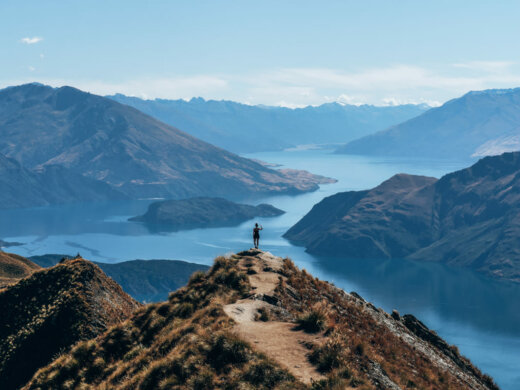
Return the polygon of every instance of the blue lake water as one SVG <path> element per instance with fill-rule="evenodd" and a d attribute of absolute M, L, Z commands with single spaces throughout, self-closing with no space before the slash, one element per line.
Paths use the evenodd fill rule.
<path fill-rule="evenodd" d="M 246 156 L 288 167 L 302 169 L 338 179 L 337 183 L 323 186 L 316 192 L 295 196 L 280 196 L 251 200 L 252 204 L 267 202 L 286 211 L 285 215 L 269 219 L 258 219 L 265 229 L 262 233 L 261 248 L 279 256 L 289 256 L 299 265 L 322 279 L 328 280 L 347 291 L 356 291 L 368 300 L 388 311 L 396 308 L 401 314 L 412 313 L 449 342 L 455 345 L 483 371 L 490 374 L 503 389 L 520 389 L 520 286 L 491 280 L 468 270 L 447 267 L 439 264 L 418 263 L 405 260 L 344 260 L 321 258 L 305 253 L 304 248 L 293 246 L 280 236 L 323 198 L 340 191 L 370 188 L 400 172 L 439 177 L 448 172 L 465 167 L 468 163 L 424 160 L 379 159 L 355 156 L 335 155 L 326 150 L 302 150 L 290 152 L 259 153 Z M 30 209 L 0 211 L 0 239 L 23 242 L 24 246 L 7 248 L 12 252 L 27 256 L 49 253 L 72 254 L 81 253 L 85 258 L 105 262 L 116 262 L 133 259 L 179 259 L 208 264 L 218 255 L 243 250 L 252 246 L 252 221 L 233 227 L 200 229 L 171 233 L 159 233 L 137 223 L 127 222 L 128 217 L 144 213 L 150 201 L 131 201 L 115 203 L 71 205 Z"/>

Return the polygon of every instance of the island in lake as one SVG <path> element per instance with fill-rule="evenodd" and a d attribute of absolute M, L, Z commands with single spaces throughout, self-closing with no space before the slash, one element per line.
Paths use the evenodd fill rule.
<path fill-rule="evenodd" d="M 147 212 L 143 215 L 134 217 L 129 219 L 130 221 L 143 222 L 147 224 L 164 226 L 172 230 L 181 230 L 208 227 L 230 226 L 235 225 L 256 217 L 274 217 L 284 214 L 285 212 L 269 204 L 262 204 L 255 206 L 235 203 L 222 198 L 197 197 L 188 199 L 159 201 L 149 205 Z"/>

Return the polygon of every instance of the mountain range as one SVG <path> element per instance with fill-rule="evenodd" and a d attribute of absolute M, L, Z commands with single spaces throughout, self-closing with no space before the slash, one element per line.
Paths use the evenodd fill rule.
<path fill-rule="evenodd" d="M 309 144 L 341 144 L 375 132 L 410 119 L 426 111 L 430 107 L 424 104 L 416 105 L 382 106 L 363 105 L 359 106 L 333 103 L 294 109 L 281 107 L 247 105 L 231 101 L 219 101 L 194 98 L 188 101 L 182 100 L 168 100 L 162 99 L 148 100 L 117 94 L 108 97 L 116 101 L 133 107 L 164 122 L 181 129 L 196 137 L 219 147 L 238 153 L 242 153 L 281 150 Z"/>
<path fill-rule="evenodd" d="M 437 388 L 486 390 L 498 388 L 490 377 L 481 373 L 472 363 L 412 315 L 388 314 L 353 292 L 349 294 L 298 269 L 290 259 L 283 259 L 266 252 L 252 250 L 217 258 L 209 271 L 195 273 L 185 287 L 170 295 L 167 301 L 130 309 L 116 292 L 118 288 L 94 265 L 83 259 L 74 259 L 37 273 L 0 293 L 0 304 L 24 304 L 13 310 L 13 317 L 0 316 L 0 380 L 16 377 L 16 382 L 2 382 L 2 388 L 44 389 L 84 388 L 95 389 L 330 389 L 359 388 L 368 389 Z M 51 318 L 59 319 L 67 307 L 75 329 L 91 332 L 91 337 L 80 337 L 78 343 L 67 337 L 70 326 L 63 325 L 64 334 L 41 331 L 57 329 Z M 100 302 L 120 309 L 122 316 L 112 315 L 115 323 L 105 330 Z M 33 364 L 14 366 L 13 356 L 20 362 L 27 358 Z M 37 348 L 47 344 L 53 347 L 43 354 Z M 30 334 L 32 338 L 12 338 L 13 334 Z M 49 359 L 50 353 L 61 346 L 63 350 Z M 68 305 L 61 304 L 57 296 L 62 298 Z M 2 348 L 8 344 L 8 355 Z M 23 325 L 21 332 L 15 323 Z M 98 312 L 98 318 L 89 316 Z"/>
<path fill-rule="evenodd" d="M 350 142 L 336 151 L 339 153 L 384 156 L 462 160 L 470 160 L 489 155 L 496 155 L 506 152 L 520 150 L 520 88 L 513 89 L 500 89 L 469 92 L 463 96 L 449 101 L 439 107 L 431 109 L 416 117 L 378 132 Z"/>
<path fill-rule="evenodd" d="M 107 184 L 114 190 L 109 196 L 117 197 L 122 195 L 133 198 L 163 197 L 178 198 L 193 196 L 220 196 L 237 198 L 272 193 L 298 193 L 315 190 L 326 179 L 309 174 L 302 176 L 290 170 L 279 171 L 211 145 L 142 113 L 131 107 L 118 103 L 113 100 L 81 91 L 71 87 L 52 88 L 38 84 L 28 84 L 0 90 L 0 153 L 18 162 L 23 169 L 33 171 L 53 169 L 57 165 L 71 174 Z M 20 192 L 23 182 L 13 190 L 15 194 Z M 17 186 L 17 180 L 12 180 L 13 186 Z M 64 171 L 59 175 L 69 174 Z"/>
<path fill-rule="evenodd" d="M 496 156 L 483 158 L 471 167 L 446 175 L 439 179 L 429 177 L 399 174 L 370 190 L 344 192 L 325 198 L 295 225 L 285 233 L 284 237 L 306 247 L 308 252 L 321 255 L 355 259 L 378 258 L 409 258 L 422 261 L 433 261 L 467 267 L 500 279 L 520 282 L 520 151 Z"/>

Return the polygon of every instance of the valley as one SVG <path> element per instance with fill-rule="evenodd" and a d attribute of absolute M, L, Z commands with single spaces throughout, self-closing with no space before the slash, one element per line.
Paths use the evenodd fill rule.
<path fill-rule="evenodd" d="M 515 367 L 520 363 L 517 352 L 520 347 L 520 317 L 516 308 L 520 295 L 519 287 L 493 281 L 468 270 L 437 264 L 427 264 L 406 260 L 338 261 L 334 259 L 307 254 L 303 248 L 292 245 L 281 236 L 324 197 L 343 191 L 371 188 L 399 172 L 437 177 L 467 166 L 465 162 L 418 159 L 379 158 L 338 155 L 322 149 L 290 152 L 254 153 L 247 157 L 336 177 L 339 182 L 321 186 L 319 191 L 293 196 L 274 196 L 255 200 L 271 204 L 285 211 L 284 215 L 270 219 L 256 218 L 264 227 L 259 246 L 280 257 L 289 256 L 315 276 L 332 282 L 346 291 L 356 291 L 368 300 L 390 312 L 395 309 L 402 313 L 412 313 L 450 342 L 455 344 L 481 368 L 497 379 L 502 389 L 513 389 L 517 379 Z M 209 265 L 215 256 L 242 250 L 252 245 L 251 231 L 254 220 L 232 227 L 211 228 L 167 233 L 159 233 L 139 224 L 128 222 L 129 217 L 144 213 L 151 202 L 142 200 L 82 205 L 49 206 L 44 208 L 0 211 L 0 237 L 6 241 L 23 242 L 24 246 L 10 247 L 9 251 L 27 256 L 49 253 L 80 253 L 87 258 L 102 262 L 118 262 L 134 258 L 149 259 L 178 259 Z"/>

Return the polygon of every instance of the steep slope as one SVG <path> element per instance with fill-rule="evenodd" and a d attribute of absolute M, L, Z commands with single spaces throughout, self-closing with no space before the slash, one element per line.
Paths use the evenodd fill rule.
<path fill-rule="evenodd" d="M 162 301 L 167 299 L 170 292 L 173 292 L 186 284 L 193 273 L 199 271 L 206 271 L 209 267 L 205 265 L 177 260 L 168 260 L 153 259 L 149 260 L 130 260 L 112 264 L 97 262 L 93 262 L 106 274 L 119 284 L 125 292 L 138 301 L 148 303 Z M 46 254 L 48 255 L 31 256 L 30 260 L 42 267 L 50 267 L 56 264 L 63 258 L 70 258 L 73 256 L 54 254 Z"/>
<path fill-rule="evenodd" d="M 490 90 L 470 92 L 460 98 L 454 99 L 437 108 L 432 109 L 417 117 L 377 133 L 351 142 L 338 150 L 339 153 L 371 155 L 430 158 L 446 158 L 458 160 L 489 155 L 497 155 L 504 152 L 520 150 L 520 88 L 503 90 Z"/>
<path fill-rule="evenodd" d="M 281 215 L 285 212 L 268 204 L 262 204 L 255 206 L 235 203 L 222 198 L 203 198 L 199 197 L 179 200 L 172 200 L 155 202 L 149 205 L 147 212 L 141 216 L 130 218 L 130 221 L 144 222 L 150 224 L 166 225 L 176 230 L 214 226 L 222 226 L 235 225 L 256 217 L 272 217 Z"/>
<path fill-rule="evenodd" d="M 330 389 L 334 388 L 395 389 L 414 387 L 428 389 L 497 389 L 491 378 L 484 375 L 457 351 L 411 315 L 400 316 L 395 311 L 391 316 L 365 301 L 355 293 L 349 294 L 296 268 L 290 260 L 275 257 L 268 253 L 250 250 L 227 258 L 219 257 L 209 272 L 195 274 L 186 287 L 171 295 L 168 301 L 144 307 L 129 320 L 113 327 L 98 338 L 80 343 L 46 367 L 38 371 L 24 389 L 77 388 L 102 389 L 218 389 L 241 388 L 268 389 Z"/>
<path fill-rule="evenodd" d="M 112 188 L 108 184 L 79 175 L 59 166 L 51 165 L 31 171 L 23 167 L 15 160 L 0 154 L 0 204 L 0 208 L 13 208 L 41 206 L 52 204 L 91 201 L 118 200 L 126 198 L 122 193 Z"/>
<path fill-rule="evenodd" d="M 132 260 L 114 264 L 100 263 L 96 263 L 104 272 L 122 286 L 127 293 L 137 300 L 143 302 L 156 302 L 166 300 L 171 292 L 175 291 L 187 284 L 191 275 L 198 271 L 206 271 L 209 267 L 205 265 L 175 260 Z"/>
<path fill-rule="evenodd" d="M 70 87 L 52 88 L 35 83 L 0 90 L 0 153 L 17 160 L 28 169 L 53 165 L 59 165 L 90 178 L 106 182 L 120 191 L 134 198 L 149 197 L 182 198 L 192 196 L 220 196 L 237 198 L 254 194 L 277 193 L 296 193 L 315 190 L 325 178 L 310 176 L 304 181 L 288 172 L 277 171 L 208 144 L 125 105 L 120 104 L 110 99 L 86 93 Z"/>
<path fill-rule="evenodd" d="M 380 107 L 366 105 L 358 106 L 329 103 L 316 107 L 310 106 L 303 108 L 292 109 L 281 107 L 251 106 L 230 101 L 218 101 L 195 98 L 189 101 L 181 100 L 166 100 L 162 99 L 146 100 L 117 94 L 108 97 L 123 104 L 131 106 L 170 125 L 180 128 L 192 135 L 212 144 L 237 153 L 279 150 L 305 144 L 321 144 L 344 143 L 386 128 L 414 117 L 426 111 L 429 107 L 424 105 L 409 105 Z"/>
<path fill-rule="evenodd" d="M 12 284 L 32 274 L 32 273 L 41 269 L 41 267 L 25 258 L 14 254 L 6 253 L 0 250 L 0 289 Z"/>
<path fill-rule="evenodd" d="M 37 369 L 47 364 L 58 354 L 80 340 L 92 338 L 103 332 L 111 325 L 126 319 L 140 305 L 121 290 L 123 289 L 109 278 L 95 265 L 82 259 L 74 259 L 45 270 L 37 272 L 0 292 L 0 311 L 5 314 L 0 317 L 0 389 L 17 389 L 29 380 Z"/>
<path fill-rule="evenodd" d="M 400 258 L 407 257 L 419 260 L 444 262 L 449 264 L 469 267 L 495 277 L 520 282 L 520 151 L 482 159 L 472 167 L 446 175 L 440 179 L 406 175 L 397 175 L 370 191 L 340 193 L 324 199 L 283 236 L 303 245 L 312 253 L 347 258 Z"/>

